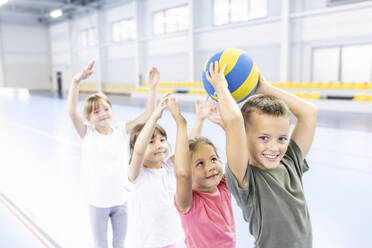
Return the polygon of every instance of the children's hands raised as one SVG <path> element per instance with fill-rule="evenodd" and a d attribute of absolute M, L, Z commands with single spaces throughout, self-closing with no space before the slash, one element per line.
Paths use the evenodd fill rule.
<path fill-rule="evenodd" d="M 195 110 L 197 118 L 203 120 L 208 117 L 208 116 L 210 112 L 213 107 L 216 107 L 215 102 L 207 95 L 202 103 L 201 103 L 199 99 L 196 100 L 195 106 Z"/>
<path fill-rule="evenodd" d="M 208 116 L 207 116 L 210 121 L 218 125 L 223 129 L 224 129 L 224 123 L 221 117 L 217 108 L 217 106 L 215 106 L 211 108 Z"/>
<path fill-rule="evenodd" d="M 96 61 L 92 60 L 87 67 L 73 77 L 73 81 L 77 83 L 80 83 L 81 80 L 84 80 L 92 75 L 94 71 L 94 66 L 95 62 Z"/>
<path fill-rule="evenodd" d="M 162 98 L 157 106 L 154 111 L 153 115 L 158 119 L 160 119 L 162 115 L 163 112 L 167 106 L 167 104 L 169 100 L 169 95 L 172 93 L 166 93 Z"/>
<path fill-rule="evenodd" d="M 173 97 L 171 97 L 168 102 L 168 109 L 170 112 L 172 116 L 176 121 L 176 122 L 181 121 L 185 121 L 184 117 L 182 115 L 179 110 L 178 101 Z"/>
<path fill-rule="evenodd" d="M 149 87 L 152 88 L 156 88 L 160 78 L 160 73 L 158 69 L 159 68 L 153 67 L 152 67 L 149 72 L 148 81 L 149 79 Z"/>
<path fill-rule="evenodd" d="M 210 82 L 216 91 L 217 88 L 226 87 L 228 86 L 226 79 L 224 75 L 224 72 L 226 68 L 226 64 L 225 63 L 221 69 L 219 69 L 218 61 L 216 61 L 211 63 L 210 64 L 209 72 L 206 73 L 206 77 L 209 82 Z"/>

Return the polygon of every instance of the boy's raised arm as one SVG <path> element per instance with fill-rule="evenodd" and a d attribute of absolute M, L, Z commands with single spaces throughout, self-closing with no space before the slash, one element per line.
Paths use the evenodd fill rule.
<path fill-rule="evenodd" d="M 209 73 L 206 74 L 208 80 L 213 86 L 217 94 L 220 108 L 219 108 L 221 117 L 223 122 L 226 135 L 226 152 L 228 165 L 237 180 L 238 183 L 241 188 L 246 188 L 246 174 L 248 163 L 248 151 L 243 117 L 239 107 L 229 92 L 227 82 L 224 75 L 224 71 L 226 67 L 226 64 L 220 71 L 218 67 L 218 62 L 210 63 Z"/>
<path fill-rule="evenodd" d="M 152 67 L 149 72 L 149 92 L 146 104 L 146 108 L 144 112 L 135 119 L 126 123 L 126 129 L 127 133 L 130 133 L 133 128 L 138 124 L 146 122 L 149 119 L 155 108 L 156 102 L 156 89 L 160 78 L 160 74 L 159 70 L 155 67 Z"/>
<path fill-rule="evenodd" d="M 175 201 L 177 206 L 181 211 L 186 212 L 190 207 L 192 203 L 192 180 L 191 163 L 191 159 L 189 149 L 187 131 L 187 123 L 185 119 L 179 111 L 178 105 L 175 99 L 171 98 L 168 102 L 168 108 L 177 124 L 177 130 L 175 156 L 174 155 L 175 172 L 177 180 L 177 184 Z"/>
<path fill-rule="evenodd" d="M 259 77 L 259 84 L 257 88 L 256 93 L 266 94 L 275 96 L 283 100 L 297 119 L 297 122 L 293 131 L 291 137 L 297 144 L 300 148 L 304 159 L 311 147 L 315 133 L 316 124 L 317 120 L 317 107 L 314 105 L 290 93 L 273 86 L 267 82 L 265 80 L 260 74 Z"/>
<path fill-rule="evenodd" d="M 94 66 L 95 61 L 94 60 L 90 62 L 90 63 L 85 69 L 73 77 L 70 87 L 67 100 L 68 108 L 69 115 L 71 119 L 76 130 L 81 138 L 84 138 L 87 128 L 77 110 L 77 106 L 79 93 L 79 85 L 81 81 L 87 78 L 93 74 L 94 70 L 93 68 Z"/>

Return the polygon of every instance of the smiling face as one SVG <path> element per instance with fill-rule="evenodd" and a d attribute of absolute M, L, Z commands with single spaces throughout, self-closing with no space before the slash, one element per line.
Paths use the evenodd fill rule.
<path fill-rule="evenodd" d="M 169 146 L 166 137 L 160 133 L 158 129 L 155 129 L 155 131 L 147 147 L 144 158 L 144 165 L 150 167 L 157 167 L 157 165 L 161 165 L 168 155 L 169 151 Z"/>
<path fill-rule="evenodd" d="M 112 109 L 110 104 L 106 101 L 102 99 L 101 99 L 96 102 L 96 103 L 94 107 L 87 117 L 88 121 L 93 124 L 96 126 L 94 127 L 102 128 L 106 128 L 111 126 L 112 116 Z"/>
<path fill-rule="evenodd" d="M 250 121 L 246 128 L 247 141 L 249 153 L 250 164 L 261 169 L 273 169 L 279 167 L 281 159 L 283 158 L 288 146 L 288 137 L 290 125 L 290 120 L 288 116 L 273 116 L 255 112 L 250 113 Z"/>
<path fill-rule="evenodd" d="M 220 182 L 222 178 L 223 174 L 222 168 L 214 147 L 211 144 L 201 143 L 196 146 L 194 151 L 191 152 L 192 169 L 192 173 L 193 189 L 202 192 L 213 193 L 217 190 L 217 186 Z"/>

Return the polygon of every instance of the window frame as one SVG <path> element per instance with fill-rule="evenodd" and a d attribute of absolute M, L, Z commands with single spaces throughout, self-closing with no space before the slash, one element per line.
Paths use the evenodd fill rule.
<path fill-rule="evenodd" d="M 96 46 L 98 42 L 97 41 L 97 28 L 93 26 L 91 27 L 85 28 L 80 30 L 80 45 L 83 47 L 88 48 Z M 91 40 L 89 39 L 90 35 L 88 34 L 93 31 L 95 39 Z M 85 36 L 86 40 L 86 44 L 83 44 L 83 36 Z"/>
<path fill-rule="evenodd" d="M 136 18 L 132 17 L 128 17 L 128 18 L 119 19 L 119 20 L 112 22 L 111 23 L 111 42 L 116 43 L 120 43 L 129 41 L 133 41 L 136 40 L 137 33 L 136 31 L 136 27 L 137 23 L 136 22 Z M 114 40 L 114 25 L 120 24 L 120 26 L 122 22 L 130 22 L 133 21 L 135 26 L 134 35 L 133 37 L 129 37 L 125 39 Z M 119 38 L 121 38 L 121 35 L 119 35 Z"/>
<path fill-rule="evenodd" d="M 339 72 L 338 73 L 338 77 L 337 81 L 343 83 L 342 65 L 343 65 L 343 55 L 344 49 L 349 47 L 366 46 L 372 46 L 372 43 L 368 42 L 364 42 L 366 43 L 362 43 L 342 44 L 338 45 L 322 46 L 317 46 L 312 48 L 311 55 L 311 80 L 314 80 L 313 75 L 314 77 L 314 65 L 313 67 L 314 59 L 314 51 L 318 49 L 322 49 L 337 48 L 339 49 L 339 55 L 338 68 Z M 372 81 L 372 67 L 371 65 L 370 72 L 370 81 Z M 370 56 L 372 61 L 372 50 Z"/>
<path fill-rule="evenodd" d="M 216 24 L 215 19 L 216 14 L 214 11 L 214 7 L 217 0 L 213 0 L 213 14 L 212 18 L 213 18 L 212 22 L 214 27 L 218 27 L 221 26 L 234 24 L 248 22 L 254 20 L 265 18 L 269 17 L 268 16 L 268 0 L 264 0 L 266 1 L 266 14 L 265 16 L 255 17 L 251 17 L 251 8 L 250 10 L 251 2 L 254 0 L 245 0 L 247 1 L 248 11 L 248 15 L 246 20 L 234 21 L 230 20 L 232 19 L 231 16 L 232 16 L 231 9 L 232 0 L 228 0 L 229 7 L 228 14 L 228 22 L 226 23 L 220 24 Z M 259 0 L 261 1 L 263 0 Z"/>
<path fill-rule="evenodd" d="M 333 7 L 342 5 L 358 3 L 363 2 L 370 1 L 368 0 L 343 0 L 335 2 L 331 0 L 327 0 L 327 7 Z"/>
<path fill-rule="evenodd" d="M 152 34 L 157 36 L 162 35 L 172 34 L 184 32 L 187 32 L 189 28 L 188 25 L 186 29 L 179 29 L 179 23 L 177 18 L 177 27 L 175 31 L 170 31 L 172 32 L 167 31 L 167 22 L 165 21 L 163 21 L 163 32 L 161 33 L 156 33 L 155 30 L 155 20 L 154 16 L 157 14 L 161 13 L 163 14 L 163 18 L 166 18 L 166 13 L 170 10 L 174 9 L 183 8 L 183 7 L 188 8 L 189 6 L 187 3 L 185 4 L 178 5 L 163 9 L 152 12 Z M 189 12 L 188 18 L 190 17 L 190 13 Z M 189 23 L 189 18 L 188 21 Z"/>

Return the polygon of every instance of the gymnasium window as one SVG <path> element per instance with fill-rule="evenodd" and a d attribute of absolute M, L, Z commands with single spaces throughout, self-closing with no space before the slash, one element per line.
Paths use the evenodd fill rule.
<path fill-rule="evenodd" d="M 361 2 L 370 1 L 368 0 L 327 0 L 328 7 L 329 6 L 335 6 L 339 5 L 348 4 Z"/>
<path fill-rule="evenodd" d="M 313 54 L 312 69 L 313 67 L 312 77 L 312 81 L 331 82 L 339 81 L 344 82 L 368 82 L 372 81 L 372 44 L 364 44 L 360 45 L 353 45 L 324 48 L 317 48 L 313 50 Z"/>
<path fill-rule="evenodd" d="M 81 33 L 81 44 L 84 48 L 85 47 L 95 46 L 97 42 L 96 35 L 96 29 L 94 28 L 87 28 L 89 29 L 82 30 Z"/>
<path fill-rule="evenodd" d="M 185 31 L 188 29 L 189 13 L 189 9 L 187 5 L 183 6 L 158 11 L 153 13 L 153 30 L 154 34 L 161 34 Z"/>
<path fill-rule="evenodd" d="M 245 21 L 252 19 L 263 17 L 267 16 L 267 0 L 214 0 L 214 25 L 221 25 L 238 22 Z"/>
<path fill-rule="evenodd" d="M 130 19 L 127 19 L 118 21 L 113 23 L 112 26 L 112 40 L 113 42 L 117 42 L 135 39 L 136 35 L 136 23 L 134 18 Z"/>

